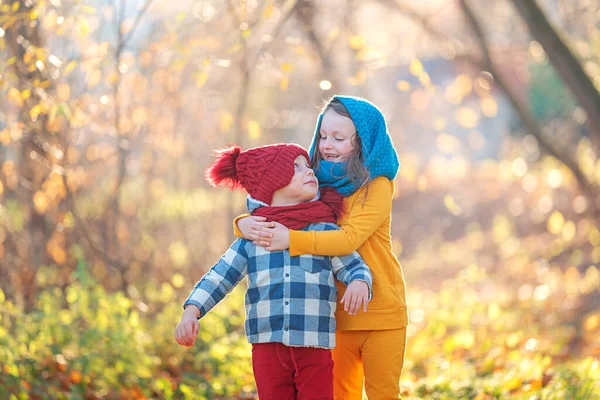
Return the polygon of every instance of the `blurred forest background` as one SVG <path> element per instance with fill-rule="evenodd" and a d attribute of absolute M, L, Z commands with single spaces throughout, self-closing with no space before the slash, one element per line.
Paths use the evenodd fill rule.
<path fill-rule="evenodd" d="M 194 349 L 177 346 L 173 334 L 185 297 L 202 274 L 213 265 L 232 240 L 231 218 L 244 210 L 244 194 L 211 189 L 202 177 L 215 149 L 234 142 L 245 148 L 284 140 L 309 146 L 320 104 L 335 93 L 365 96 L 384 110 L 401 162 L 393 215 L 394 247 L 406 275 L 410 312 L 408 352 L 402 383 L 404 399 L 600 399 L 600 100 L 600 3 L 596 0 L 362 0 L 106 0 L 0 0 L 0 397 L 14 399 L 251 399 L 256 397 L 243 327 L 243 287 L 205 318 Z"/>

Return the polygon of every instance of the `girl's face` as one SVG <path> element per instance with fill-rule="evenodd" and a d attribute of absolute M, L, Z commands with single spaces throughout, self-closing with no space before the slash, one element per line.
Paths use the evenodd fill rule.
<path fill-rule="evenodd" d="M 338 162 L 348 161 L 354 149 L 352 142 L 352 138 L 356 133 L 356 129 L 354 124 L 351 119 L 336 113 L 333 109 L 329 109 L 323 116 L 320 127 L 318 142 L 318 149 L 322 159 L 327 161 Z"/>

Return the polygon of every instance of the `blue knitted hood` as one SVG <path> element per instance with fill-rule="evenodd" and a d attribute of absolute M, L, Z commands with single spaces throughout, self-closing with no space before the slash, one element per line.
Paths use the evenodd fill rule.
<path fill-rule="evenodd" d="M 398 157 L 387 128 L 386 122 L 383 113 L 372 103 L 362 98 L 349 96 L 340 96 L 338 95 L 333 97 L 342 102 L 350 114 L 362 143 L 362 151 L 364 164 L 369 173 L 370 179 L 383 176 L 391 180 L 395 179 L 400 165 Z M 311 156 L 314 154 L 315 149 L 318 145 L 319 132 L 323 114 L 322 112 L 318 118 L 316 126 L 315 133 L 309 152 Z"/>

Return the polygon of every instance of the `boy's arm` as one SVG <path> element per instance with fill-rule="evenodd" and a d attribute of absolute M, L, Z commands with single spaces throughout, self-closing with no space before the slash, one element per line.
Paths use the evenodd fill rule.
<path fill-rule="evenodd" d="M 244 247 L 245 241 L 242 239 L 237 239 L 215 265 L 206 273 L 196 285 L 188 297 L 183 306 L 184 310 L 189 305 L 195 305 L 200 311 L 199 318 L 205 315 L 232 290 L 247 274 L 248 256 Z"/>
<path fill-rule="evenodd" d="M 370 182 L 366 190 L 366 197 L 363 202 L 363 195 L 359 194 L 355 204 L 348 212 L 348 217 L 338 231 L 302 231 L 290 230 L 290 255 L 295 256 L 303 254 L 338 256 L 349 254 L 358 249 L 381 225 L 390 214 L 392 207 L 392 201 L 394 189 L 394 183 L 386 178 L 380 177 Z"/>
<path fill-rule="evenodd" d="M 372 276 L 370 268 L 365 264 L 363 260 L 357 252 L 352 253 L 344 256 L 335 256 L 330 258 L 333 272 L 337 279 L 339 280 L 347 286 L 354 281 L 362 281 L 367 284 L 369 291 L 369 295 L 368 299 L 372 300 Z"/>

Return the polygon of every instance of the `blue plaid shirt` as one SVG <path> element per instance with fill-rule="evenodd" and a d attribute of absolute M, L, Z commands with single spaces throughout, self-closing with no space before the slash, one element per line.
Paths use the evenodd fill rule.
<path fill-rule="evenodd" d="M 335 348 L 335 335 L 336 325 L 334 316 L 337 299 L 337 291 L 334 281 L 334 276 L 346 285 L 355 280 L 365 281 L 369 287 L 370 298 L 372 291 L 372 276 L 369 269 L 357 252 L 341 257 L 328 257 L 312 255 L 304 255 L 291 257 L 288 250 L 271 252 L 262 247 L 254 245 L 251 241 L 240 238 L 235 241 L 215 265 L 202 277 L 184 303 L 184 308 L 190 304 L 197 306 L 203 317 L 236 286 L 244 277 L 248 276 L 248 287 L 245 298 L 246 319 L 245 326 L 247 338 L 250 343 L 261 343 L 278 342 L 290 346 L 315 347 L 330 349 Z M 338 230 L 338 226 L 332 223 L 313 223 L 302 230 Z"/>

